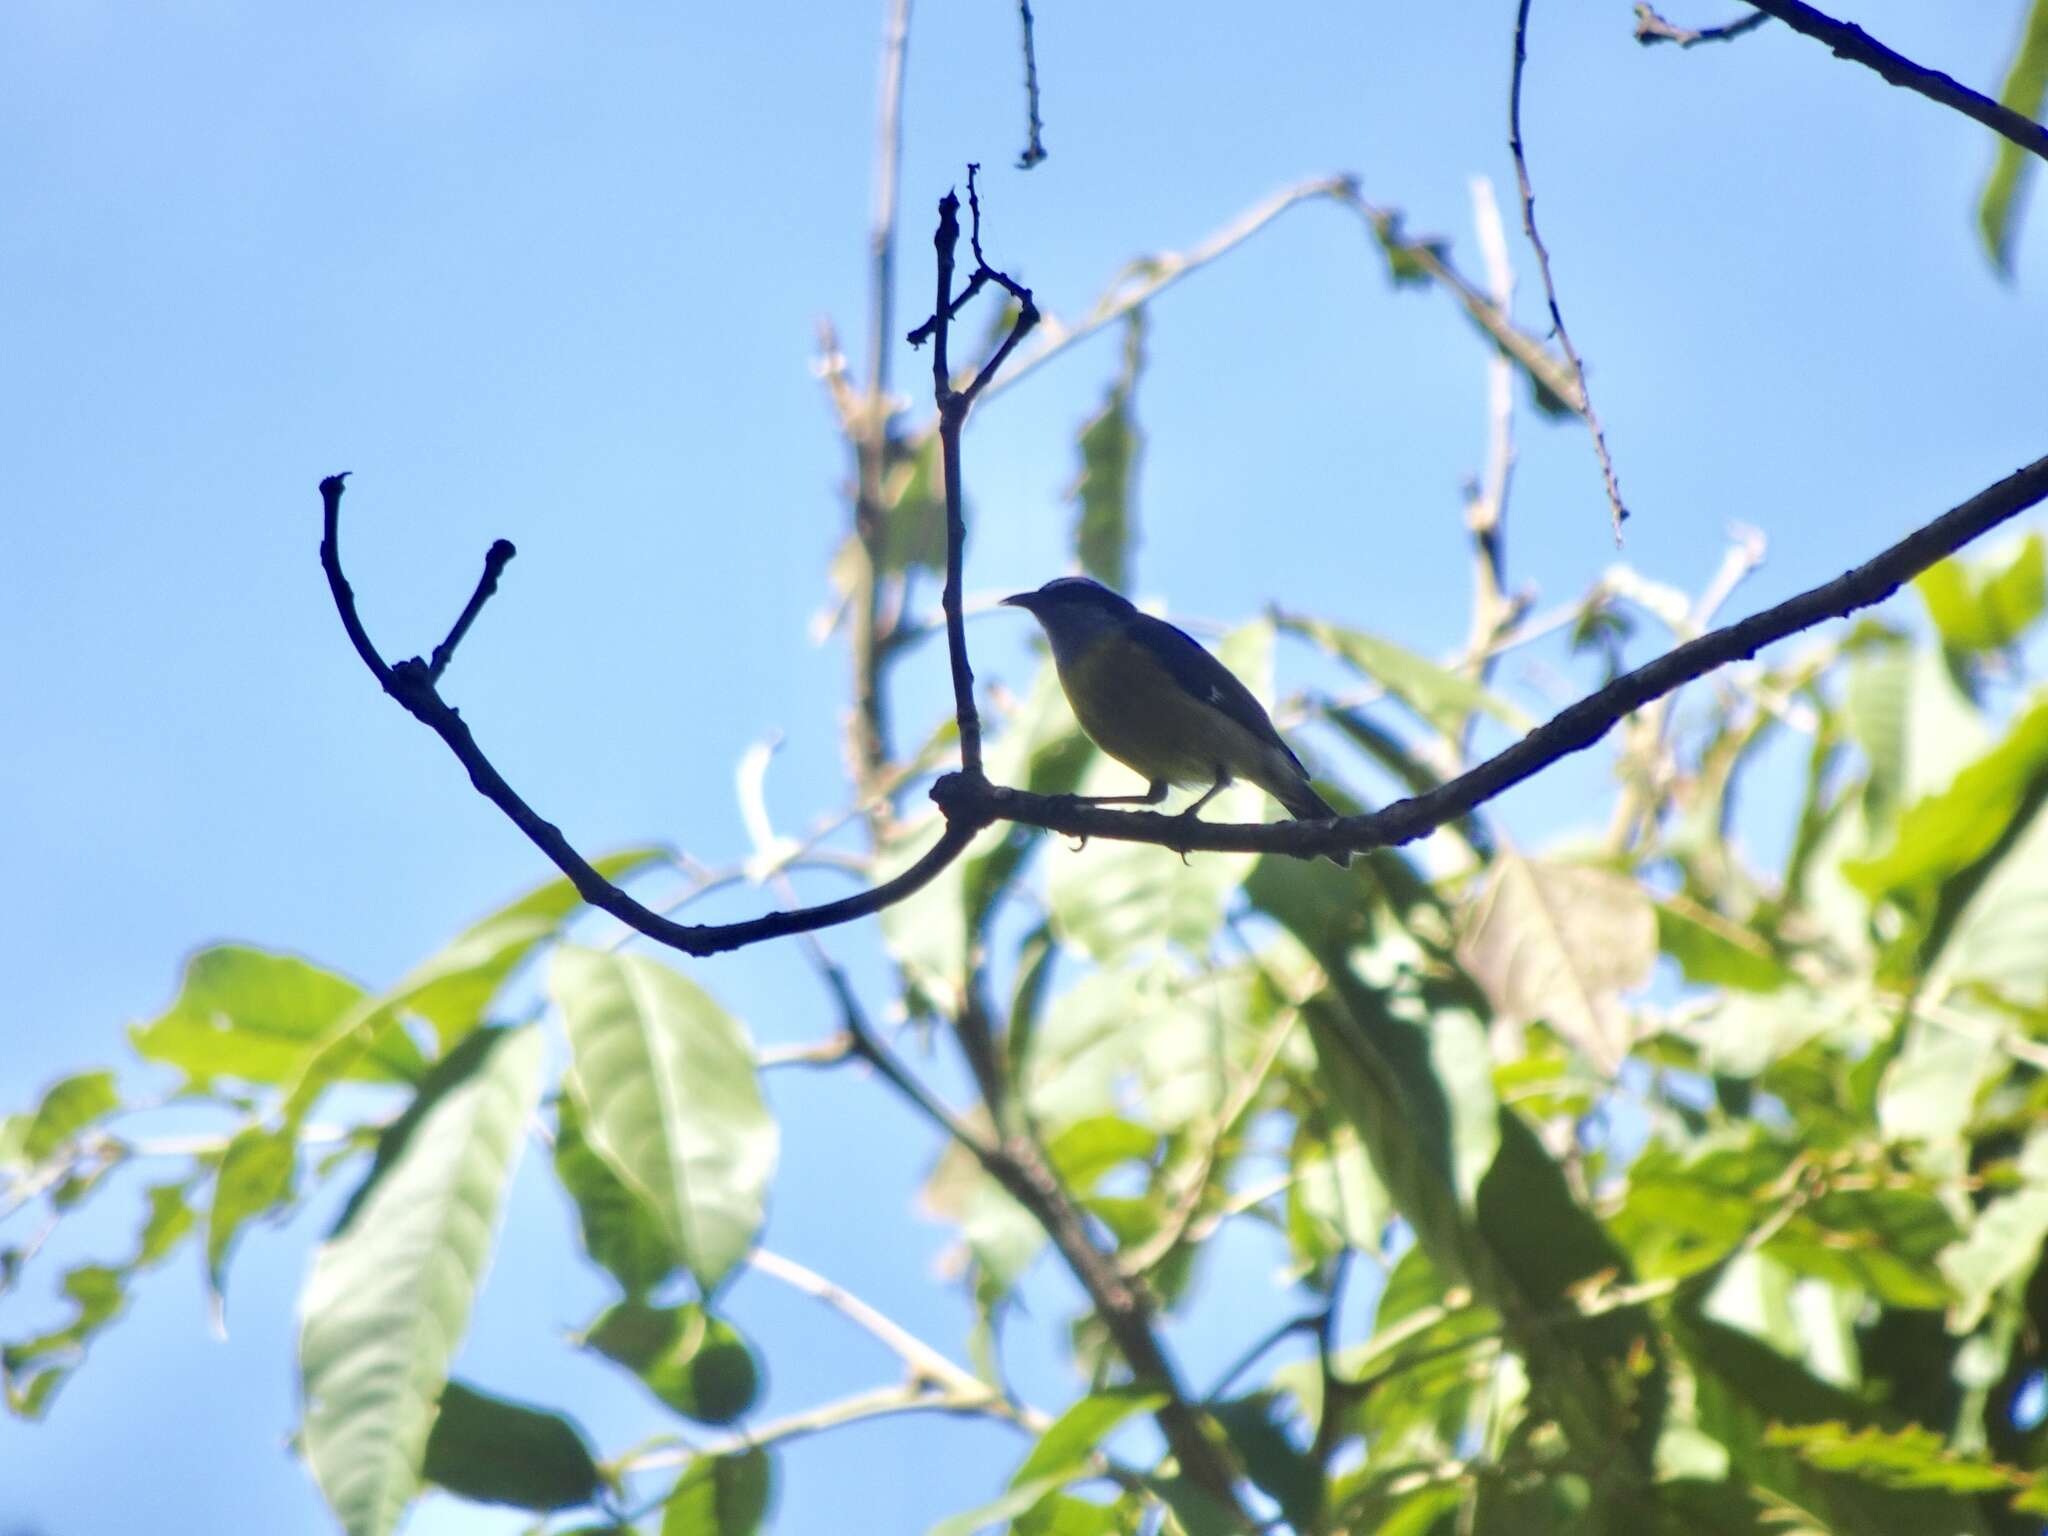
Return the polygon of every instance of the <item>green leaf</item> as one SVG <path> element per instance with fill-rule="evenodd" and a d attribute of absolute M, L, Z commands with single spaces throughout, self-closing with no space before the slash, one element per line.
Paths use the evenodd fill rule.
<path fill-rule="evenodd" d="M 602 1485 L 599 1470 L 581 1430 L 564 1415 L 484 1393 L 452 1379 L 444 1388 L 426 1447 L 422 1472 L 425 1480 L 469 1500 L 549 1512 L 590 1503 Z"/>
<path fill-rule="evenodd" d="M 1484 713 L 1513 730 L 1526 733 L 1535 725 L 1528 716 L 1472 679 L 1441 666 L 1379 636 L 1314 619 L 1289 616 L 1279 620 L 1281 629 L 1307 638 L 1378 683 L 1440 733 L 1455 739 L 1473 713 Z"/>
<path fill-rule="evenodd" d="M 348 1536 L 381 1536 L 393 1529 L 416 1489 L 434 1413 L 490 1256 L 498 1216 L 538 1095 L 544 1041 L 536 1028 L 491 1032 L 490 1049 L 476 1052 L 468 1079 L 442 1093 L 346 1221 L 317 1253 L 303 1296 L 299 1356 L 305 1406 L 303 1453 Z"/>
<path fill-rule="evenodd" d="M 167 1258 L 193 1229 L 197 1219 L 186 1199 L 186 1185 L 176 1182 L 152 1185 L 145 1191 L 150 1212 L 139 1236 L 137 1253 L 132 1263 L 136 1269 L 154 1266 Z"/>
<path fill-rule="evenodd" d="M 774 1466 L 767 1452 L 757 1448 L 729 1455 L 697 1459 L 690 1464 L 666 1502 L 660 1536 L 750 1536 L 761 1528 L 772 1498 Z"/>
<path fill-rule="evenodd" d="M 1046 1233 L 1040 1224 L 957 1145 L 950 1145 L 941 1154 L 922 1192 L 922 1204 L 932 1215 L 954 1223 L 978 1271 L 977 1300 L 987 1306 L 1005 1296 L 1046 1245 Z"/>
<path fill-rule="evenodd" d="M 273 1131 L 259 1124 L 249 1124 L 235 1134 L 222 1157 L 208 1219 L 206 1249 L 207 1281 L 217 1304 L 224 1298 L 227 1263 L 242 1228 L 249 1222 L 279 1210 L 292 1199 L 296 1169 L 296 1139 L 288 1132 Z"/>
<path fill-rule="evenodd" d="M 891 439 L 881 490 L 882 515 L 881 570 L 898 573 L 916 567 L 937 571 L 944 566 L 946 547 L 946 510 L 943 487 L 940 437 L 935 429 L 907 444 Z"/>
<path fill-rule="evenodd" d="M 993 1500 L 974 1509 L 938 1522 L 929 1529 L 926 1536 L 976 1536 L 1007 1520 L 1015 1519 L 1020 1523 L 1034 1511 L 1044 1507 L 1066 1484 L 1092 1474 L 1086 1462 L 1076 1462 L 1016 1484 Z"/>
<path fill-rule="evenodd" d="M 583 907 L 582 899 L 571 882 L 563 876 L 547 882 L 470 927 L 433 956 L 414 968 L 382 998 L 385 1005 L 415 1013 L 432 1025 L 444 1051 L 484 1020 L 489 1006 L 509 976 Z M 669 855 L 660 845 L 619 850 L 591 861 L 598 873 L 614 883 Z"/>
<path fill-rule="evenodd" d="M 1713 911 L 1677 895 L 1656 902 L 1657 939 L 1660 950 L 1677 961 L 1687 981 L 1702 986 L 1716 986 L 1757 993 L 1772 993 L 1792 983 L 1793 975 L 1761 936 Z"/>
<path fill-rule="evenodd" d="M 1850 881 L 1871 897 L 1928 887 L 1964 869 L 1995 846 L 2033 785 L 2048 769 L 2048 699 L 2023 713 L 1996 747 L 1960 771 L 1946 788 L 1910 804 L 1901 818 L 1891 847 L 1875 858 L 1846 861 L 1841 867 Z"/>
<path fill-rule="evenodd" d="M 1476 1218 L 1486 1257 L 1498 1268 L 1498 1279 L 1479 1272 L 1473 1289 L 1510 1318 L 1509 1336 L 1527 1356 L 1531 1381 L 1538 1393 L 1552 1397 L 1569 1390 L 1579 1425 L 1575 1438 L 1584 1442 L 1603 1428 L 1611 1444 L 1628 1447 L 1639 1465 L 1649 1463 L 1662 1425 L 1665 1388 L 1662 1346 L 1646 1310 L 1636 1305 L 1581 1315 L 1581 1295 L 1634 1280 L 1628 1262 L 1597 1219 L 1575 1199 L 1562 1169 L 1519 1115 L 1502 1109 L 1500 1150 L 1479 1189 Z M 1518 1328 L 1515 1317 L 1533 1314 L 1549 1321 L 1533 1329 Z"/>
<path fill-rule="evenodd" d="M 1060 1481 L 1070 1481 L 1079 1474 L 1069 1469 L 1086 1466 L 1089 1457 L 1116 1428 L 1135 1415 L 1153 1413 L 1167 1401 L 1164 1394 L 1125 1387 L 1104 1390 L 1080 1399 L 1063 1412 L 1044 1433 L 1010 1480 L 1013 1489 L 1066 1470 Z"/>
<path fill-rule="evenodd" d="M 760 1096 L 751 1044 L 741 1027 L 694 983 L 654 960 L 566 946 L 555 952 L 548 988 L 566 1021 L 572 1056 L 569 1078 L 588 1143 L 624 1183 L 648 1203 L 672 1245 L 707 1296 L 742 1259 L 764 1220 L 764 1198 L 776 1157 L 777 1129 Z"/>
<path fill-rule="evenodd" d="M 633 1191 L 587 1143 L 573 1096 L 563 1093 L 557 1103 L 558 1124 L 554 1151 L 556 1175 L 575 1205 L 585 1250 L 593 1260 L 613 1275 L 630 1299 L 642 1299 L 680 1268 L 680 1260 L 648 1203 Z"/>
<path fill-rule="evenodd" d="M 1729 1450 L 1732 1474 L 1771 1502 L 1785 1502 L 1805 1511 L 1826 1530 L 1846 1536 L 1879 1536 L 1907 1532 L 1976 1533 L 1984 1529 L 1976 1510 L 1937 1494 L 1880 1488 L 1853 1477 L 1824 1472 L 1769 1438 L 1772 1425 L 1837 1421 L 1852 1428 L 1896 1428 L 1881 1413 L 1854 1395 L 1823 1381 L 1753 1337 L 1681 1305 L 1668 1319 L 1669 1333 L 1681 1349 L 1694 1380 L 1698 1427 Z"/>
<path fill-rule="evenodd" d="M 750 1410 L 759 1395 L 760 1372 L 751 1348 L 732 1325 L 694 1304 L 661 1309 L 630 1300 L 610 1308 L 589 1331 L 586 1342 L 605 1356 L 633 1371 L 659 1400 L 686 1418 L 713 1424 L 728 1424 Z"/>
<path fill-rule="evenodd" d="M 293 956 L 226 944 L 200 951 L 188 961 L 178 997 L 161 1017 L 130 1030 L 138 1054 L 181 1070 L 193 1084 L 203 1087 L 220 1076 L 255 1084 L 285 1084 L 298 1076 L 310 1051 L 364 1008 L 368 997 L 357 984 Z M 388 1018 L 377 1027 L 372 1044 L 335 1073 L 352 1081 L 415 1082 L 426 1067 L 416 1045 Z"/>
<path fill-rule="evenodd" d="M 1939 1255 L 1940 1268 L 1958 1294 L 1950 1328 L 1959 1334 L 1975 1328 L 2001 1289 L 2033 1272 L 2048 1236 L 2048 1127 L 2031 1130 L 2014 1164 L 2020 1187 L 1995 1197 L 1977 1211 L 1966 1236 Z"/>
<path fill-rule="evenodd" d="M 1056 1492 L 1047 1495 L 1011 1523 L 1011 1536 L 1118 1536 L 1127 1529 L 1117 1506 L 1102 1504 Z"/>
<path fill-rule="evenodd" d="M 1632 1024 L 1620 994 L 1648 983 L 1657 952 L 1656 910 L 1643 889 L 1630 877 L 1594 866 L 1534 860 L 1506 852 L 1495 861 L 1485 887 L 1463 925 L 1458 956 L 1502 1017 L 1527 1023 L 1542 1021 L 1587 1055 L 1600 1070 L 1611 1075 L 1632 1046 Z"/>
<path fill-rule="evenodd" d="M 1872 827 L 1884 830 L 1897 807 L 1933 793 L 1950 784 L 1958 772 L 1984 750 L 1988 734 L 1981 714 L 1962 691 L 1936 651 L 1887 643 L 1853 657 L 1844 696 L 1844 722 L 1869 761 L 1868 803 Z"/>
<path fill-rule="evenodd" d="M 1109 388 L 1098 412 L 1084 425 L 1079 438 L 1081 470 L 1068 495 L 1080 505 L 1074 538 L 1075 550 L 1083 572 L 1120 591 L 1127 583 L 1129 554 L 1135 517 L 1132 504 L 1137 463 L 1142 447 L 1142 435 L 1133 416 L 1134 391 L 1144 364 L 1144 310 L 1140 306 L 1127 314 L 1121 371 Z"/>
<path fill-rule="evenodd" d="M 1825 1471 L 1850 1473 L 1887 1488 L 1938 1490 L 1960 1496 L 2025 1487 L 2032 1479 L 2016 1469 L 2000 1466 L 1983 1457 L 1957 1454 L 1939 1434 L 1917 1425 L 1889 1431 L 1870 1426 L 1854 1429 L 1837 1419 L 1815 1424 L 1776 1424 L 1766 1428 L 1766 1445 L 1792 1447 L 1807 1464 Z"/>
<path fill-rule="evenodd" d="M 89 1126 L 119 1108 L 119 1099 L 111 1070 L 97 1069 L 68 1076 L 49 1087 L 42 1097 L 22 1136 L 22 1152 L 31 1164 L 41 1162 Z"/>
<path fill-rule="evenodd" d="M 1277 1504 L 1284 1518 L 1295 1531 L 1312 1530 L 1324 1491 L 1316 1466 L 1288 1435 L 1278 1394 L 1262 1392 L 1214 1405 L 1212 1411 L 1241 1458 L 1247 1477 Z"/>
<path fill-rule="evenodd" d="M 1951 556 L 1914 578 L 1914 584 L 1926 604 L 1945 645 L 1961 652 L 2001 651 L 2015 645 L 2040 616 L 2048 596 L 2048 547 L 2039 531 L 2025 536 L 2006 562 L 1968 561 L 1959 555 Z"/>
<path fill-rule="evenodd" d="M 59 1327 L 22 1342 L 0 1347 L 0 1375 L 10 1413 L 31 1420 L 45 1412 L 56 1389 L 78 1364 L 93 1336 L 114 1320 L 125 1306 L 129 1270 L 90 1262 L 66 1271 L 60 1290 L 73 1309 L 72 1319 Z"/>
<path fill-rule="evenodd" d="M 1378 1250 L 1393 1204 L 1380 1182 L 1352 1122 L 1339 1119 L 1322 1134 L 1305 1126 L 1298 1131 L 1290 1161 L 1294 1175 L 1288 1191 L 1287 1224 L 1291 1243 L 1298 1258 L 1311 1266 L 1335 1257 L 1345 1249 Z"/>
<path fill-rule="evenodd" d="M 2016 218 L 2017 196 L 2027 174 L 2033 169 L 2031 156 L 2021 146 L 2001 137 L 1995 141 L 1995 162 L 1980 199 L 1978 221 L 1990 257 L 1999 271 L 2010 274 L 2013 226 Z M 2034 0 L 2000 95 L 2000 103 L 2024 117 L 2039 120 L 2048 90 L 2048 0 Z"/>
<path fill-rule="evenodd" d="M 1076 1194 L 1089 1194 L 1100 1179 L 1116 1167 L 1131 1162 L 1150 1163 L 1158 1150 L 1160 1139 L 1158 1132 L 1114 1115 L 1089 1116 L 1063 1128 L 1050 1141 L 1046 1150 L 1063 1182 Z"/>
<path fill-rule="evenodd" d="M 1946 1206 L 1927 1188 L 1878 1187 L 1829 1190 L 1803 1208 L 1762 1249 L 1763 1254 L 1798 1275 L 1816 1278 L 1839 1290 L 1862 1290 L 1892 1308 L 1937 1310 L 1947 1306 L 1953 1298 L 1936 1260 L 1961 1234 Z M 1873 1174 L 1873 1181 L 1891 1170 L 1882 1168 Z"/>

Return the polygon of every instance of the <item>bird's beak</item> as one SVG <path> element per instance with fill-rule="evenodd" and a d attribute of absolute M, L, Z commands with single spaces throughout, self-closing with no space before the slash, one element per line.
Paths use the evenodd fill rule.
<path fill-rule="evenodd" d="M 1010 595 L 1000 600 L 1000 605 L 1017 607 L 1030 610 L 1036 594 L 1031 592 Z"/>

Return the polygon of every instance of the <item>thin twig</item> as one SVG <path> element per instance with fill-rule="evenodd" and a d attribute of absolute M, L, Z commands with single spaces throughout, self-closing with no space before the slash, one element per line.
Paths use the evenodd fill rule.
<path fill-rule="evenodd" d="M 1578 384 L 1580 413 L 1586 422 L 1595 447 L 1611 509 L 1613 533 L 1617 544 L 1622 540 L 1622 525 L 1629 515 L 1621 496 L 1602 426 L 1590 396 L 1583 362 L 1570 338 L 1561 312 L 1547 250 L 1536 226 L 1533 190 L 1527 166 L 1521 130 L 1521 95 L 1526 62 L 1526 32 L 1531 0 L 1519 0 L 1514 36 L 1510 99 L 1510 147 L 1520 192 L 1524 226 L 1535 255 L 1557 339 L 1573 371 Z"/>
<path fill-rule="evenodd" d="M 814 965 L 832 993 L 851 1044 L 852 1053 L 865 1060 L 933 1123 L 984 1164 L 995 1155 L 995 1148 L 933 1094 L 901 1061 L 870 1023 L 844 969 L 814 940 L 806 947 Z"/>
<path fill-rule="evenodd" d="M 482 573 L 477 586 L 446 638 L 433 652 L 428 668 L 429 679 L 438 682 L 456 649 L 485 602 L 494 594 L 500 574 L 505 566 L 517 554 L 514 545 L 509 540 L 497 539 L 487 552 Z"/>
<path fill-rule="evenodd" d="M 1009 1404 L 1000 1394 L 980 1383 L 973 1393 L 934 1389 L 914 1384 L 876 1388 L 791 1414 L 720 1439 L 646 1453 L 614 1467 L 617 1473 L 637 1474 L 681 1466 L 700 1457 L 712 1458 L 739 1454 L 862 1421 L 905 1414 L 937 1412 L 951 1415 L 989 1417 L 1024 1427 Z"/>
<path fill-rule="evenodd" d="M 764 1249 L 755 1249 L 748 1257 L 749 1266 L 820 1301 L 875 1337 L 902 1360 L 912 1373 L 912 1385 L 936 1386 L 960 1397 L 989 1393 L 989 1385 L 843 1287 L 800 1264 Z M 1050 1416 L 1029 1407 L 1015 1407 L 1006 1415 L 1036 1434 L 1050 1426 Z"/>
<path fill-rule="evenodd" d="M 2048 160 L 2048 128 L 1959 83 L 1947 74 L 1919 64 L 1873 39 L 1858 26 L 1834 19 L 1799 0 L 1750 0 L 1756 9 L 1777 18 L 1796 31 L 1826 43 L 1837 56 L 1865 65 L 1894 86 L 1911 90 L 1967 116 L 2042 159 Z"/>
<path fill-rule="evenodd" d="M 1016 165 L 1021 170 L 1028 170 L 1048 157 L 1042 141 L 1042 122 L 1040 112 L 1040 96 L 1035 55 L 1035 23 L 1029 0 L 1019 0 L 1027 112 L 1027 143 Z"/>
<path fill-rule="evenodd" d="M 1639 43 L 1647 46 L 1662 42 L 1673 42 L 1683 49 L 1689 49 L 1700 44 L 1732 41 L 1763 25 L 1771 17 L 1763 11 L 1727 24 L 1699 29 L 1686 28 L 1668 21 L 1652 7 L 1639 1 L 1634 7 L 1636 21 L 1634 35 Z"/>
<path fill-rule="evenodd" d="M 890 647 L 882 616 L 883 565 L 886 548 L 884 485 L 890 453 L 890 362 L 895 343 L 894 298 L 895 244 L 902 135 L 903 79 L 909 32 L 910 0 L 887 0 L 876 114 L 873 205 L 869 234 L 868 353 L 865 391 L 857 397 L 846 381 L 836 345 L 827 340 L 825 377 L 855 459 L 853 519 L 857 554 L 846 598 L 851 615 L 849 657 L 853 673 L 854 707 L 847 726 L 851 770 L 878 827 L 893 817 L 892 798 L 873 794 L 891 762 L 890 724 L 881 673 Z"/>
<path fill-rule="evenodd" d="M 1882 602 L 1913 576 L 2048 497 L 2048 458 L 2040 459 L 1987 488 L 1843 575 L 1672 650 L 1574 703 L 1514 745 L 1437 789 L 1359 816 L 1262 824 L 1209 823 L 1178 816 L 1092 806 L 953 775 L 941 776 L 930 794 L 947 814 L 1021 822 L 1068 835 L 1150 843 L 1182 851 L 1278 852 L 1304 858 L 1337 851 L 1357 852 L 1414 841 L 1573 753 L 1594 745 L 1625 715 L 1730 662 L 1749 659 L 1764 647 L 1825 622 Z"/>
<path fill-rule="evenodd" d="M 1488 427 L 1485 466 L 1466 508 L 1466 523 L 1474 543 L 1474 592 L 1467 644 L 1468 672 L 1482 686 L 1488 682 L 1496 657 L 1495 642 L 1520 616 L 1518 605 L 1506 596 L 1505 520 L 1515 454 L 1513 431 L 1513 365 L 1504 353 L 1494 349 L 1487 357 Z M 1487 274 L 1489 299 L 1504 322 L 1511 315 L 1514 280 L 1505 234 L 1491 182 L 1482 176 L 1471 181 L 1475 226 Z M 1454 745 L 1459 764 L 1465 757 L 1477 717 L 1475 712 L 1467 720 Z"/>
<path fill-rule="evenodd" d="M 902 90 L 908 42 L 911 0 L 887 0 L 881 74 L 878 90 L 873 205 L 869 236 L 870 257 L 868 399 L 871 410 L 886 398 L 889 386 L 889 361 L 894 345 L 894 252 L 902 139 Z"/>

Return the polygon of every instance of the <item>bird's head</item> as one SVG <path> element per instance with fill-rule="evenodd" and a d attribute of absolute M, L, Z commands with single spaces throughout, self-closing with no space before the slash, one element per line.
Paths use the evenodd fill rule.
<path fill-rule="evenodd" d="M 1118 628 L 1136 610 L 1124 597 L 1090 578 L 1077 576 L 1053 579 L 1037 590 L 1002 598 L 1002 604 L 1023 609 L 1037 619 L 1051 641 L 1056 655 L 1069 656 L 1087 649 L 1098 638 Z"/>

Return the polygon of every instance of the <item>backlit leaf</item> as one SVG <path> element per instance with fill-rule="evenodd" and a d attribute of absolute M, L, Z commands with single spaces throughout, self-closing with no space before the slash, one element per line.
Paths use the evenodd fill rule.
<path fill-rule="evenodd" d="M 491 1253 L 498 1213 L 538 1095 L 543 1042 L 537 1028 L 495 1032 L 488 1050 L 475 1053 L 467 1081 L 442 1093 L 345 1224 L 318 1251 L 303 1295 L 299 1356 L 305 1407 L 302 1444 L 306 1459 L 348 1536 L 386 1536 L 416 1491 L 435 1412 Z"/>
<path fill-rule="evenodd" d="M 1528 732 L 1535 724 L 1528 716 L 1469 677 L 1436 664 L 1380 636 L 1314 619 L 1290 617 L 1281 620 L 1281 628 L 1303 635 L 1381 685 L 1444 736 L 1457 736 L 1474 713 L 1483 713 L 1518 732 Z"/>
<path fill-rule="evenodd" d="M 1496 860 L 1485 887 L 1464 924 L 1459 956 L 1502 1016 L 1526 1022 L 1544 1021 L 1606 1072 L 1613 1072 L 1632 1044 L 1631 1024 L 1620 994 L 1646 984 L 1657 952 L 1657 917 L 1648 895 L 1628 876 L 1592 866 L 1533 860 L 1508 852 Z"/>
<path fill-rule="evenodd" d="M 763 1221 L 766 1189 L 776 1158 L 777 1130 L 760 1096 L 751 1044 L 742 1028 L 701 989 L 671 968 L 646 958 L 564 946 L 556 952 L 549 976 L 549 990 L 563 1014 L 573 1055 L 569 1078 L 586 1141 L 626 1185 L 647 1202 L 677 1252 L 708 1295 L 748 1252 Z"/>

